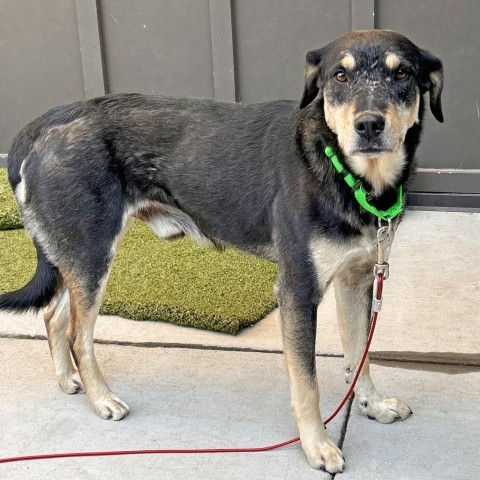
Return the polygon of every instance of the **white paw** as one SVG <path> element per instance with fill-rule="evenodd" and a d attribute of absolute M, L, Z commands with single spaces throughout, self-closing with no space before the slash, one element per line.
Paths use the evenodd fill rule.
<path fill-rule="evenodd" d="M 103 419 L 107 419 L 120 420 L 126 416 L 129 412 L 129 408 L 127 404 L 111 393 L 110 393 L 94 401 L 93 405 L 98 415 Z"/>
<path fill-rule="evenodd" d="M 63 376 L 58 376 L 58 380 L 59 384 L 65 393 L 70 394 L 75 394 L 80 392 L 84 392 L 84 388 L 79 373 L 75 370 L 72 374 Z"/>
<path fill-rule="evenodd" d="M 344 458 L 340 449 L 327 437 L 322 443 L 314 443 L 302 442 L 302 447 L 306 455 L 309 464 L 315 469 L 323 470 L 329 473 L 335 473 L 342 472 L 345 462 Z"/>
<path fill-rule="evenodd" d="M 358 401 L 361 411 L 371 419 L 377 420 L 378 422 L 387 424 L 399 420 L 403 420 L 410 416 L 413 412 L 405 402 L 395 398 L 389 398 L 380 395 L 369 399 L 359 398 Z"/>

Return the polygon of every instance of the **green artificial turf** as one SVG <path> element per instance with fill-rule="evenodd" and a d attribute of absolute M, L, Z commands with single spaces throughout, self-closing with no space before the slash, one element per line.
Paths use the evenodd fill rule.
<path fill-rule="evenodd" d="M 15 198 L 10 185 L 7 179 L 7 172 L 6 168 L 0 168 L 0 230 L 6 230 L 22 228 L 22 224 L 19 216 Z"/>
<path fill-rule="evenodd" d="M 181 325 L 236 334 L 243 328 L 254 324 L 277 306 L 272 292 L 277 273 L 277 266 L 229 248 L 222 253 L 212 249 L 198 246 L 188 239 L 171 242 L 159 239 L 146 225 L 136 221 L 125 238 L 115 262 L 101 310 L 102 314 L 113 314 L 137 320 L 159 320 Z M 33 245 L 22 230 L 0 232 L 0 293 L 15 289 L 25 284 L 31 277 L 35 269 L 36 259 Z"/>

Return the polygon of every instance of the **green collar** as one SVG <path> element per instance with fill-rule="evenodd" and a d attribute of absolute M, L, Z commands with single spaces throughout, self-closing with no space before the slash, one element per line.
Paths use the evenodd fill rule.
<path fill-rule="evenodd" d="M 402 186 L 399 186 L 397 193 L 397 199 L 394 205 L 385 211 L 379 210 L 370 203 L 368 199 L 369 195 L 365 190 L 361 181 L 355 178 L 352 173 L 348 172 L 335 154 L 331 147 L 327 146 L 325 149 L 325 153 L 332 163 L 337 172 L 340 173 L 345 181 L 353 191 L 355 198 L 362 208 L 381 219 L 387 221 L 393 219 L 403 211 L 404 207 L 404 199 Z"/>

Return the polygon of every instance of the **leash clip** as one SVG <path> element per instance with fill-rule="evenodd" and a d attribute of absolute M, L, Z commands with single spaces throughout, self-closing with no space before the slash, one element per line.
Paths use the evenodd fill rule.
<path fill-rule="evenodd" d="M 383 288 L 383 281 L 389 278 L 389 264 L 387 262 L 393 240 L 393 228 L 391 219 L 387 216 L 387 225 L 382 225 L 382 219 L 379 218 L 378 222 L 377 239 L 376 243 L 377 253 L 377 261 L 374 266 L 374 279 L 372 306 L 372 314 L 377 313 L 381 310 L 383 298 L 382 292 Z"/>
<path fill-rule="evenodd" d="M 371 310 L 371 316 L 381 311 L 383 300 L 383 282 L 388 276 L 388 269 L 389 265 L 385 261 L 385 264 L 376 264 L 374 268 L 375 273 L 375 277 L 373 287 L 372 301 Z"/>
<path fill-rule="evenodd" d="M 388 279 L 389 275 L 389 266 L 388 262 L 385 262 L 381 263 L 375 263 L 374 268 L 374 272 L 375 278 L 377 278 L 379 273 L 382 273 L 383 277 L 384 280 Z"/>
<path fill-rule="evenodd" d="M 385 281 L 389 275 L 389 266 L 387 261 L 390 252 L 390 248 L 393 241 L 393 237 L 392 233 L 393 229 L 391 219 L 387 217 L 387 225 L 382 225 L 382 220 L 378 219 L 378 225 L 376 246 L 377 252 L 377 261 L 374 267 L 374 274 L 377 278 L 378 273 L 382 273 Z"/>

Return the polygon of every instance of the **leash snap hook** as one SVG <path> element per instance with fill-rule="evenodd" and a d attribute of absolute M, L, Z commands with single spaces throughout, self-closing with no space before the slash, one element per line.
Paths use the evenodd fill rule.
<path fill-rule="evenodd" d="M 389 263 L 384 261 L 383 263 L 375 263 L 374 267 L 374 271 L 375 279 L 379 278 L 377 277 L 380 272 L 383 276 L 383 280 L 387 280 L 389 276 Z"/>
<path fill-rule="evenodd" d="M 393 240 L 392 229 L 392 223 L 390 218 L 387 219 L 388 224 L 382 227 L 382 221 L 380 218 L 378 222 L 379 227 L 377 231 L 377 239 L 376 243 L 377 253 L 377 262 L 375 266 L 374 272 L 375 276 L 380 270 L 378 269 L 385 268 L 382 272 L 384 275 L 384 279 L 388 279 L 388 265 L 387 261 L 389 253 L 389 250 Z M 382 267 L 382 265 L 386 265 L 386 267 Z"/>
<path fill-rule="evenodd" d="M 383 293 L 382 295 L 383 287 L 383 281 L 385 278 L 384 274 L 385 270 L 380 270 L 375 274 L 375 278 L 373 288 L 373 292 L 372 305 L 371 310 L 372 314 L 380 312 L 382 306 L 383 298 Z M 386 264 L 386 272 L 388 275 L 388 264 Z M 380 280 L 382 283 L 379 285 Z"/>

